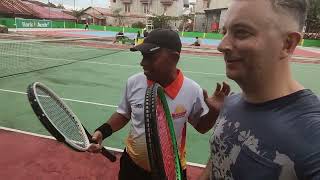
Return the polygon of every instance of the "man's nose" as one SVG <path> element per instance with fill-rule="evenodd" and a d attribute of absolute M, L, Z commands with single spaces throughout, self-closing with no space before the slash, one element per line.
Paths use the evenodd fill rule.
<path fill-rule="evenodd" d="M 232 44 L 230 36 L 226 35 L 222 38 L 222 39 L 220 43 L 217 48 L 218 50 L 219 51 L 223 53 L 224 53 L 228 52 L 232 50 Z"/>

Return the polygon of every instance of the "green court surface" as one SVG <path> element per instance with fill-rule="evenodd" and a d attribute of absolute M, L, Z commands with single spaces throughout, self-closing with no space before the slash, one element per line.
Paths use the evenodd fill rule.
<path fill-rule="evenodd" d="M 34 81 L 38 81 L 44 83 L 56 92 L 63 98 L 67 98 L 66 103 L 73 109 L 75 113 L 87 128 L 91 132 L 105 121 L 116 109 L 117 104 L 119 103 L 126 80 L 129 76 L 141 71 L 140 63 L 141 57 L 140 53 L 134 53 L 127 51 L 121 51 L 108 55 L 76 62 L 71 64 L 39 71 L 4 78 L 0 78 L 0 126 L 41 134 L 48 135 L 47 131 L 43 128 L 39 121 L 35 116 L 29 104 L 25 94 L 27 86 Z M 182 54 L 179 66 L 186 76 L 196 81 L 205 89 L 207 89 L 211 94 L 217 82 L 227 81 L 232 87 L 232 91 L 239 92 L 239 87 L 233 82 L 225 77 L 225 65 L 222 57 L 206 56 L 201 56 L 186 54 Z M 28 66 L 32 67 L 44 62 L 47 63 L 68 59 L 74 59 L 72 52 L 75 50 L 71 48 L 57 48 L 51 50 L 46 47 L 47 53 L 31 50 L 17 54 L 4 55 L 0 55 L 0 59 L 7 58 L 7 61 L 0 60 L 1 63 L 0 68 L 2 72 L 12 68 L 25 68 L 23 64 L 17 63 L 11 67 L 5 67 L 10 60 L 18 57 L 22 60 L 28 57 L 33 62 Z M 189 162 L 205 164 L 209 155 L 209 145 L 208 141 L 212 131 L 204 135 L 198 133 L 190 126 L 188 127 L 187 148 L 187 158 Z M 305 86 L 320 95 L 320 83 L 317 83 L 316 77 L 320 77 L 320 65 L 292 63 L 294 76 Z M 129 126 L 127 125 L 124 129 L 114 134 L 109 138 L 104 141 L 104 145 L 115 148 L 123 149 Z M 104 51 L 107 54 L 116 50 L 101 49 L 97 51 Z"/>

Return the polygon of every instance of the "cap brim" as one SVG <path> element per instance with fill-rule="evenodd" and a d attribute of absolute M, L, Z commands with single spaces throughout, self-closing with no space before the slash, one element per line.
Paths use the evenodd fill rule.
<path fill-rule="evenodd" d="M 130 47 L 130 51 L 140 51 L 142 53 L 152 53 L 161 48 L 158 45 L 150 43 L 143 43 L 141 44 L 140 44 L 131 48 Z"/>

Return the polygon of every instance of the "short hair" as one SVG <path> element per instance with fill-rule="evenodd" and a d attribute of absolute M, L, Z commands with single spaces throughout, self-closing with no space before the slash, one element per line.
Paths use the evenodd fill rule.
<path fill-rule="evenodd" d="M 280 11 L 280 13 L 284 11 L 284 12 L 288 13 L 288 15 L 292 16 L 297 22 L 299 26 L 299 31 L 302 31 L 305 24 L 305 22 L 307 15 L 308 4 L 308 0 L 270 0 L 272 5 L 272 6 L 276 12 Z"/>

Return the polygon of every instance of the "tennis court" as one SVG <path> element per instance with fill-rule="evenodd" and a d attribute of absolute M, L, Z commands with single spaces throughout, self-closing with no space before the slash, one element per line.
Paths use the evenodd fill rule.
<path fill-rule="evenodd" d="M 53 39 L 35 42 L 35 38 L 24 37 L 17 40 L 12 40 L 13 36 L 0 39 L 0 113 L 0 126 L 43 135 L 49 135 L 34 114 L 30 106 L 25 93 L 28 85 L 35 81 L 44 83 L 60 95 L 71 108 L 87 128 L 91 132 L 105 121 L 115 110 L 120 100 L 125 83 L 129 76 L 141 71 L 140 63 L 141 57 L 140 53 L 131 52 L 124 46 L 111 45 L 106 39 L 87 39 L 83 38 L 75 39 Z M 239 92 L 239 87 L 225 76 L 225 67 L 222 55 L 214 56 L 209 53 L 215 49 L 194 49 L 184 46 L 179 65 L 186 76 L 194 80 L 211 93 L 217 82 L 227 81 L 235 92 Z M 305 53 L 297 53 L 292 64 L 294 76 L 306 87 L 311 89 L 320 95 L 320 83 L 316 80 L 320 75 L 320 52 L 311 51 L 310 56 L 306 58 L 306 50 L 299 50 Z M 189 125 L 187 137 L 187 158 L 190 163 L 205 164 L 209 155 L 209 141 L 210 132 L 204 135 L 198 133 Z M 129 126 L 127 126 L 104 141 L 104 145 L 112 148 L 123 149 Z"/>

